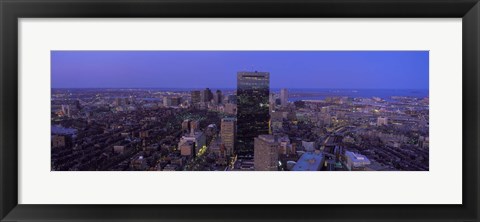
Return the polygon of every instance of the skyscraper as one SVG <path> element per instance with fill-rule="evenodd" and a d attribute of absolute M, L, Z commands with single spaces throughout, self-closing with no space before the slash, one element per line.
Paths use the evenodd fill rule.
<path fill-rule="evenodd" d="M 179 106 L 181 103 L 181 97 L 175 96 L 176 97 L 171 97 L 171 105 L 174 106 Z"/>
<path fill-rule="evenodd" d="M 288 93 L 287 89 L 281 89 L 280 94 L 281 106 L 284 107 L 287 105 L 288 99 Z"/>
<path fill-rule="evenodd" d="M 208 103 L 213 99 L 213 94 L 209 88 L 204 89 L 206 90 L 201 91 L 201 102 Z"/>
<path fill-rule="evenodd" d="M 215 104 L 221 104 L 223 101 L 223 96 L 221 91 L 219 90 L 217 90 L 213 97 L 214 97 L 214 100 Z"/>
<path fill-rule="evenodd" d="M 191 91 L 191 98 L 192 104 L 196 104 L 200 102 L 201 100 L 201 94 L 199 90 L 195 90 L 197 91 Z"/>
<path fill-rule="evenodd" d="M 237 153 L 241 155 L 253 155 L 254 151 L 254 138 L 260 135 L 269 133 L 269 84 L 270 76 L 268 72 L 237 72 L 237 144 L 236 148 L 238 151 Z"/>
<path fill-rule="evenodd" d="M 220 134 L 222 143 L 224 146 L 226 150 L 226 154 L 228 155 L 232 155 L 234 153 L 234 149 L 236 133 L 236 119 L 234 118 L 223 118 L 221 121 L 221 125 Z"/>
<path fill-rule="evenodd" d="M 271 111 L 275 110 L 275 95 L 274 93 L 270 93 L 269 100 L 269 104 L 270 112 L 273 112 Z"/>
<path fill-rule="evenodd" d="M 163 106 L 167 107 L 172 106 L 172 99 L 170 97 L 166 96 L 164 96 L 163 99 Z"/>
<path fill-rule="evenodd" d="M 273 135 L 260 135 L 254 139 L 254 167 L 256 171 L 274 171 L 278 170 L 278 157 L 279 143 Z"/>

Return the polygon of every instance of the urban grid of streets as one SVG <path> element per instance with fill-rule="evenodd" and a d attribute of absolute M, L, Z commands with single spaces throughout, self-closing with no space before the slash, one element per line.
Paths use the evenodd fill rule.
<path fill-rule="evenodd" d="M 173 89 L 169 90 L 155 89 L 52 89 L 51 112 L 52 137 L 51 168 L 55 171 L 114 171 L 137 170 L 220 171 L 255 170 L 255 156 L 238 155 L 234 150 L 227 149 L 221 134 L 233 136 L 221 129 L 222 119 L 235 118 L 237 113 L 235 89 L 225 90 L 196 89 L 192 90 Z M 349 170 L 424 171 L 429 170 L 429 118 L 428 97 L 423 98 L 396 96 L 385 99 L 378 97 L 369 97 L 327 96 L 323 99 L 309 100 L 301 100 L 297 98 L 316 97 L 316 92 L 297 92 L 288 89 L 288 100 L 281 98 L 280 91 L 271 90 L 269 101 L 270 120 L 269 125 L 270 134 L 274 136 L 276 143 L 274 170 L 313 170 L 317 170 L 342 171 Z"/>

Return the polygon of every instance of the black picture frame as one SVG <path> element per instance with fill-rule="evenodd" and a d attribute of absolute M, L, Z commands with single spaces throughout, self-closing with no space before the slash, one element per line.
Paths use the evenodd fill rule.
<path fill-rule="evenodd" d="M 479 221 L 479 195 L 479 116 L 480 14 L 480 6 L 477 0 L 220 0 L 120 0 L 116 1 L 102 0 L 98 1 L 88 0 L 0 0 L 1 55 L 0 64 L 1 69 L 0 82 L 0 216 L 1 221 L 149 221 L 153 220 L 168 221 L 317 221 Z M 308 18 L 317 17 L 422 18 L 436 18 L 451 17 L 462 18 L 463 63 L 462 85 L 463 161 L 463 204 L 459 205 L 30 205 L 18 204 L 18 75 L 18 18 L 53 18 L 67 18 L 86 17 L 91 18 L 152 17 L 207 17 L 222 18 L 233 17 L 286 18 L 299 17 Z"/>

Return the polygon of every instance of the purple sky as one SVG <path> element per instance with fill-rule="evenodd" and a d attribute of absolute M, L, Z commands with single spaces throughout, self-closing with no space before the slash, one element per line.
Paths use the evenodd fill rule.
<path fill-rule="evenodd" d="M 271 88 L 303 88 L 388 89 L 428 89 L 429 79 L 429 51 L 423 51 L 51 51 L 51 62 L 52 88 L 206 88 L 236 88 L 236 72 L 241 71 L 265 71 L 270 72 L 271 80 Z"/>

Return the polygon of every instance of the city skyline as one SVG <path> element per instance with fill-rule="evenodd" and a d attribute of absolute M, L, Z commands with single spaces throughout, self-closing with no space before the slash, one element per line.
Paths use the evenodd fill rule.
<path fill-rule="evenodd" d="M 215 88 L 234 89 L 236 84 L 236 73 L 243 71 L 257 71 L 261 72 L 267 70 L 271 73 L 271 89 L 285 88 L 294 89 L 397 89 L 428 90 L 428 51 L 51 51 L 52 64 L 52 88 L 154 88 L 199 89 L 208 87 Z"/>
<path fill-rule="evenodd" d="M 207 51 L 78 52 L 52 52 L 52 84 L 72 84 L 75 87 L 51 88 L 51 171 L 429 171 L 429 121 L 428 52 L 377 52 L 273 51 L 258 52 L 238 51 Z M 248 61 L 264 64 L 263 68 L 244 71 L 237 66 Z M 338 87 L 356 86 L 346 90 Z M 146 82 L 156 86 L 147 88 Z M 95 88 L 81 88 L 89 85 Z M 161 84 L 169 86 L 162 89 Z"/>

